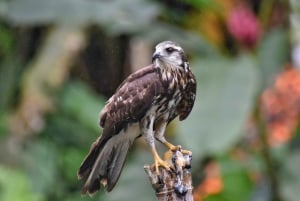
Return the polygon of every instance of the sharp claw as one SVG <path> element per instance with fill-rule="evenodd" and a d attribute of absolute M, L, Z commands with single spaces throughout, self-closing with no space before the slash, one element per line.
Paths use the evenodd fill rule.
<path fill-rule="evenodd" d="M 158 163 L 156 163 L 155 166 L 156 174 L 159 175 L 160 175 L 160 173 Z"/>
<path fill-rule="evenodd" d="M 166 161 L 161 160 L 163 159 L 157 158 L 156 158 L 154 162 L 154 167 L 157 174 L 158 175 L 160 175 L 159 167 L 163 167 L 164 168 L 168 171 L 170 170 L 170 166 L 168 162 Z"/>
<path fill-rule="evenodd" d="M 192 152 L 188 150 L 183 150 L 181 147 L 181 145 L 176 145 L 178 146 L 173 145 L 169 147 L 171 151 L 176 152 L 176 151 L 180 151 L 182 154 L 187 155 L 192 155 Z"/>
<path fill-rule="evenodd" d="M 157 152 L 155 148 L 153 148 L 152 151 L 154 158 L 154 163 L 153 165 L 158 176 L 160 174 L 159 169 L 160 166 L 164 168 L 169 171 L 171 166 L 168 162 L 161 159 Z"/>
<path fill-rule="evenodd" d="M 181 146 L 180 145 L 174 146 L 174 145 L 170 147 L 170 150 L 174 152 L 178 150 L 180 151 L 181 150 Z"/>
<path fill-rule="evenodd" d="M 181 150 L 181 152 L 185 155 L 192 155 L 192 152 L 188 150 Z"/>

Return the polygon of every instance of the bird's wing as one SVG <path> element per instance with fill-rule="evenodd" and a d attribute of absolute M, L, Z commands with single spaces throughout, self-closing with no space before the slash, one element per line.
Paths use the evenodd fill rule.
<path fill-rule="evenodd" d="M 88 154 L 82 163 L 79 169 L 78 173 L 78 177 L 81 178 L 90 172 L 99 154 L 109 139 L 116 135 L 120 133 L 121 130 L 128 127 L 130 123 L 134 123 L 139 121 L 143 117 L 147 111 L 151 106 L 156 95 L 160 94 L 162 92 L 163 88 L 157 69 L 153 68 L 151 65 L 137 71 L 129 76 L 120 86 L 116 91 L 114 95 L 110 98 L 100 114 L 100 124 L 103 128 L 102 134 L 91 146 L 90 150 Z"/>
<path fill-rule="evenodd" d="M 196 80 L 194 75 L 190 72 L 188 75 L 188 80 L 189 80 L 185 89 L 184 90 L 183 98 L 182 99 L 178 106 L 178 108 L 179 120 L 183 120 L 187 118 L 191 111 L 193 107 L 195 101 L 196 95 Z"/>
<path fill-rule="evenodd" d="M 106 139 L 112 136 L 117 134 L 130 123 L 138 122 L 145 114 L 152 104 L 155 97 L 163 91 L 163 87 L 156 69 L 151 65 L 146 67 L 139 70 L 127 78 L 120 86 L 115 93 L 109 100 L 105 107 L 101 113 L 100 120 L 100 125 L 104 128 L 101 138 Z"/>

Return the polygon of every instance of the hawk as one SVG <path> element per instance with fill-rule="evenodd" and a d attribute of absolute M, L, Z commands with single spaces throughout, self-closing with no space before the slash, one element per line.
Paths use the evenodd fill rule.
<path fill-rule="evenodd" d="M 137 71 L 124 80 L 113 95 L 107 102 L 105 106 L 100 113 L 100 125 L 103 129 L 102 135 L 92 144 L 89 152 L 83 161 L 77 173 L 79 179 L 86 177 L 86 181 L 82 189 L 82 194 L 92 194 L 99 190 L 101 185 L 105 186 L 108 192 L 113 189 L 119 178 L 129 149 L 137 137 L 143 136 L 150 147 L 154 160 L 154 166 L 159 175 L 159 166 L 169 169 L 170 165 L 159 156 L 155 146 L 155 139 L 162 143 L 171 150 L 177 150 L 178 146 L 173 145 L 166 140 L 164 136 L 165 130 L 168 124 L 179 115 L 179 120 L 184 120 L 188 116 L 192 109 L 194 104 L 196 92 L 196 81 L 194 76 L 189 67 L 188 61 L 183 49 L 177 43 L 169 41 L 165 41 L 156 45 L 154 53 L 152 57 L 152 64 Z"/>

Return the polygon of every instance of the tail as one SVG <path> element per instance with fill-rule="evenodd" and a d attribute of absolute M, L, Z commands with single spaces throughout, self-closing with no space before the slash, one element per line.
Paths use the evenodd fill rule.
<path fill-rule="evenodd" d="M 89 153 L 81 165 L 79 169 L 77 174 L 79 179 L 87 175 L 88 177 L 82 189 L 82 194 L 93 194 L 100 189 L 101 185 L 99 184 L 105 185 L 108 192 L 112 190 L 116 184 L 119 178 L 124 165 L 125 161 L 128 151 L 134 141 L 122 133 L 114 136 L 104 141 L 100 138 L 93 144 Z"/>

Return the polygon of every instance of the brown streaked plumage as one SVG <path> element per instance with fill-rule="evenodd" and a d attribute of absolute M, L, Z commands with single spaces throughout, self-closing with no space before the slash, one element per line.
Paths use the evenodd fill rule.
<path fill-rule="evenodd" d="M 125 162 L 128 151 L 135 139 L 140 136 L 144 136 L 151 149 L 154 159 L 154 164 L 157 171 L 159 166 L 170 168 L 168 163 L 162 160 L 157 153 L 154 142 L 156 139 L 166 145 L 169 149 L 174 150 L 178 148 L 165 140 L 164 134 L 166 127 L 172 120 L 178 116 L 180 120 L 184 120 L 188 116 L 192 109 L 194 103 L 196 92 L 196 81 L 194 76 L 190 70 L 189 65 L 183 50 L 178 44 L 170 41 L 165 41 L 158 44 L 152 57 L 153 61 L 152 65 L 143 68 L 132 74 L 119 86 L 114 95 L 110 98 L 100 114 L 100 125 L 103 129 L 102 135 L 92 145 L 88 154 L 82 163 L 78 171 L 78 178 L 88 177 L 82 190 L 83 195 L 87 193 L 92 194 L 100 189 L 101 184 L 105 186 L 107 191 L 111 191 L 114 187 L 118 180 Z"/>

